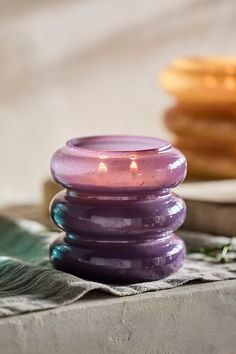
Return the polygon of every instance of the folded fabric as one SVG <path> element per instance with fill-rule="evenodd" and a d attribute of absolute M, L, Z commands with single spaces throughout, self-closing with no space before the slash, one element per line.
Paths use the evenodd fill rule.
<path fill-rule="evenodd" d="M 53 238 L 57 236 L 57 232 L 50 232 L 38 223 L 30 221 L 14 221 L 0 215 L 0 317 L 2 317 L 39 310 L 47 309 L 71 303 L 79 299 L 92 290 L 99 290 L 113 295 L 120 296 L 134 295 L 149 291 L 154 291 L 173 288 L 186 284 L 194 280 L 204 281 L 216 281 L 236 278 L 236 244 L 226 237 L 214 237 L 181 230 L 181 236 L 185 239 L 187 246 L 190 251 L 184 266 L 181 270 L 167 278 L 162 280 L 124 286 L 104 284 L 85 280 L 53 269 L 48 259 L 48 247 Z M 230 245 L 231 263 L 220 263 L 208 252 L 201 252 L 202 247 L 209 247 L 213 250 L 224 250 L 224 246 Z"/>

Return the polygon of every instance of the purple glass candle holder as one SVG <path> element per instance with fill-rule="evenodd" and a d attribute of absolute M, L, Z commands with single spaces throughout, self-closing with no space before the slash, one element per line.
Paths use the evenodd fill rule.
<path fill-rule="evenodd" d="M 50 259 L 55 268 L 86 279 L 111 283 L 131 283 L 156 280 L 165 277 L 178 270 L 181 266 L 185 257 L 185 246 L 183 241 L 173 233 L 184 221 L 186 210 L 183 200 L 170 191 L 182 182 L 186 175 L 186 161 L 184 156 L 166 141 L 155 138 L 132 136 L 101 136 L 71 139 L 67 142 L 66 146 L 57 151 L 52 157 L 51 166 L 52 174 L 55 180 L 67 189 L 56 195 L 51 204 L 51 217 L 54 223 L 65 232 L 50 246 Z"/>

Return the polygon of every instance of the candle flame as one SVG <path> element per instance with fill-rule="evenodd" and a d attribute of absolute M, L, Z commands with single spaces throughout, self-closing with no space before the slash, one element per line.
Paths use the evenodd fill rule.
<path fill-rule="evenodd" d="M 108 172 L 108 169 L 105 163 L 106 162 L 101 161 L 98 166 L 98 172 L 100 175 L 104 174 Z"/>
<path fill-rule="evenodd" d="M 136 161 L 134 160 L 132 160 L 130 164 L 130 171 L 132 174 L 136 174 L 138 170 L 138 166 Z"/>

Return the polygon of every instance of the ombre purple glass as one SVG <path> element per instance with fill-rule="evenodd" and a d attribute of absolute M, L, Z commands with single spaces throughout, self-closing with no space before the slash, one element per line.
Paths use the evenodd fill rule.
<path fill-rule="evenodd" d="M 82 278 L 108 283 L 125 284 L 157 280 L 166 277 L 176 271 L 182 266 L 185 256 L 185 246 L 183 241 L 173 233 L 184 221 L 186 210 L 183 200 L 170 191 L 183 181 L 186 175 L 186 160 L 184 156 L 167 142 L 161 139 L 136 136 L 96 136 L 69 140 L 66 145 L 55 153 L 52 158 L 51 167 L 53 178 L 60 184 L 64 186 L 66 190 L 56 195 L 51 204 L 51 217 L 53 222 L 64 231 L 59 238 L 53 242 L 50 248 L 50 259 L 55 268 L 75 275 Z"/>

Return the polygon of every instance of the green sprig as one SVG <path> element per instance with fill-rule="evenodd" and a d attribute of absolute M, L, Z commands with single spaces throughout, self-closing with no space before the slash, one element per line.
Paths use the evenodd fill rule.
<path fill-rule="evenodd" d="M 236 259 L 235 238 L 232 238 L 230 242 L 224 245 L 217 247 L 211 248 L 203 247 L 196 249 L 191 249 L 189 252 L 190 254 L 195 253 L 199 253 L 208 257 L 220 263 L 226 263 L 231 262 L 236 260 Z"/>

